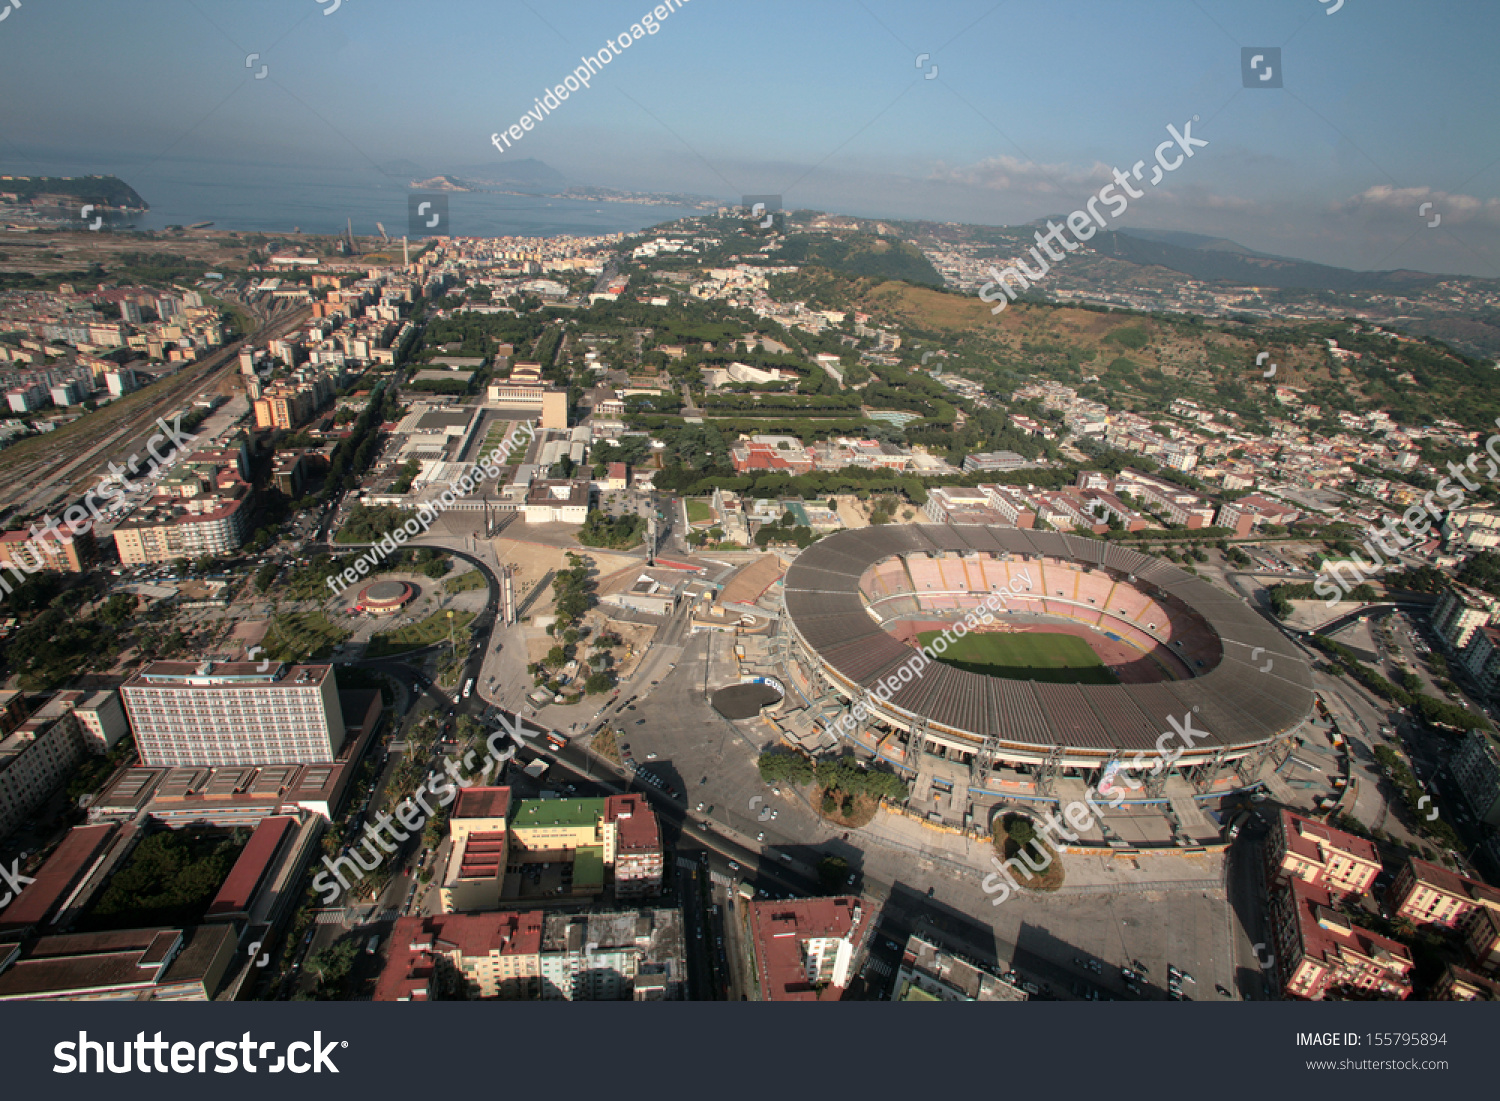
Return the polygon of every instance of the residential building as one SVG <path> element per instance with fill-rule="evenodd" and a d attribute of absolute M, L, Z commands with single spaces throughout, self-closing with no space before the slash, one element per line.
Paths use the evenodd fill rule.
<path fill-rule="evenodd" d="M 1500 981 L 1449 963 L 1432 991 L 1431 1000 L 1438 1001 L 1500 1001 Z"/>
<path fill-rule="evenodd" d="M 1381 869 L 1378 852 L 1370 841 L 1302 816 L 1283 808 L 1272 826 L 1265 843 L 1266 878 L 1272 885 L 1294 880 L 1326 890 L 1337 900 L 1360 896 L 1369 890 Z"/>
<path fill-rule="evenodd" d="M 158 767 L 332 763 L 347 735 L 332 666 L 254 662 L 190 662 L 154 661 L 125 681 L 120 690 L 143 764 Z"/>
<path fill-rule="evenodd" d="M 1396 941 L 1359 926 L 1334 908 L 1335 900 L 1327 889 L 1295 877 L 1275 886 L 1271 894 L 1270 918 L 1276 969 L 1286 997 L 1308 1000 L 1349 997 L 1403 1000 L 1411 995 L 1410 975 L 1414 965 L 1410 949 Z"/>
<path fill-rule="evenodd" d="M 1500 748 L 1487 732 L 1478 729 L 1467 732 L 1449 758 L 1449 769 L 1455 784 L 1462 793 L 1476 817 L 1491 826 L 1500 827 Z"/>
<path fill-rule="evenodd" d="M 652 1001 L 684 999 L 686 992 L 686 963 L 681 913 L 671 909 L 646 910 L 576 914 L 551 913 L 546 916 L 540 954 L 541 996 L 545 1000 L 606 1001 Z"/>
<path fill-rule="evenodd" d="M 615 897 L 623 899 L 653 896 L 661 892 L 664 856 L 662 839 L 657 818 L 644 797 L 638 793 L 609 796 L 605 801 L 605 820 L 615 828 L 613 874 Z"/>
<path fill-rule="evenodd" d="M 1388 892 L 1388 906 L 1393 916 L 1406 919 L 1416 925 L 1433 925 L 1451 929 L 1460 927 L 1475 909 L 1483 907 L 1500 911 L 1500 891 L 1481 882 L 1458 875 L 1439 866 L 1410 856 L 1407 862 Z"/>
<path fill-rule="evenodd" d="M 907 940 L 891 997 L 893 1001 L 1027 1001 L 1027 994 L 973 963 L 953 955 L 917 934 L 912 934 Z"/>
<path fill-rule="evenodd" d="M 59 693 L 56 699 L 71 711 L 78 723 L 86 750 L 96 755 L 105 755 L 130 730 L 122 705 L 119 693 L 113 690 L 70 690 Z"/>
<path fill-rule="evenodd" d="M 1485 694 L 1493 692 L 1500 677 L 1500 629 L 1486 625 L 1478 628 L 1473 632 L 1467 645 L 1460 656 L 1464 666 L 1475 679 Z"/>
<path fill-rule="evenodd" d="M 854 974 L 854 963 L 872 926 L 873 914 L 857 897 L 840 897 L 786 900 L 746 901 L 749 912 L 749 936 L 758 1001 L 838 1001 Z"/>
<path fill-rule="evenodd" d="M 36 538 L 27 530 L 0 532 L 0 568 L 10 568 L 15 575 L 19 571 L 30 574 L 45 570 L 75 573 L 85 572 L 96 558 L 96 541 L 91 529 L 76 534 L 50 538 L 45 530 Z M 56 529 L 60 532 L 65 531 L 65 525 Z"/>
<path fill-rule="evenodd" d="M 0 741 L 0 838 L 7 836 L 24 823 L 25 819 L 49 798 L 86 752 L 85 736 L 77 718 L 63 701 L 55 698 L 46 703 Z"/>
<path fill-rule="evenodd" d="M 1296 510 L 1265 497 L 1253 494 L 1221 505 L 1214 521 L 1214 526 L 1231 530 L 1238 536 L 1246 536 L 1266 524 L 1279 525 L 1291 524 L 1301 514 Z"/>
<path fill-rule="evenodd" d="M 251 501 L 248 484 L 227 470 L 211 480 L 186 470 L 180 475 L 174 475 L 169 486 L 173 494 L 160 496 L 137 509 L 116 527 L 113 534 L 121 562 L 127 566 L 231 554 L 243 544 L 250 528 Z"/>
<path fill-rule="evenodd" d="M 1496 610 L 1496 600 L 1484 591 L 1461 585 L 1454 585 L 1442 594 L 1429 617 L 1435 633 L 1457 652 L 1462 652 L 1468 645 L 1475 631 L 1491 622 Z"/>
<path fill-rule="evenodd" d="M 497 909 L 506 899 L 586 897 L 601 894 L 612 877 L 615 899 L 638 898 L 660 892 L 663 867 L 662 840 L 658 820 L 642 796 L 631 794 L 604 798 L 512 800 L 509 787 L 471 787 L 460 793 L 449 814 L 450 852 L 439 890 L 440 904 L 445 912 Z"/>
<path fill-rule="evenodd" d="M 1489 906 L 1474 909 L 1461 931 L 1464 948 L 1469 958 L 1480 969 L 1491 974 L 1500 973 L 1500 912 Z"/>
<path fill-rule="evenodd" d="M 294 429 L 310 419 L 333 394 L 333 384 L 322 375 L 312 380 L 290 384 L 275 384 L 266 388 L 254 403 L 257 428 Z"/>
<path fill-rule="evenodd" d="M 373 997 L 377 1001 L 427 1001 L 457 999 L 598 1000 L 678 1000 L 686 994 L 686 967 L 681 915 L 672 909 L 572 914 L 519 911 L 398 918 L 388 955 Z"/>

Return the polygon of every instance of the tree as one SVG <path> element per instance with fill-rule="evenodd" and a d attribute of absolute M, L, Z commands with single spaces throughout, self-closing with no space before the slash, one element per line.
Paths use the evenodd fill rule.
<path fill-rule="evenodd" d="M 786 782 L 797 784 L 804 784 L 814 779 L 814 766 L 808 758 L 799 753 L 772 750 L 761 754 L 757 762 L 762 779 L 769 783 Z"/>
<path fill-rule="evenodd" d="M 591 674 L 585 681 L 585 692 L 590 695 L 597 695 L 611 691 L 617 683 L 614 674 L 608 671 L 601 670 Z"/>

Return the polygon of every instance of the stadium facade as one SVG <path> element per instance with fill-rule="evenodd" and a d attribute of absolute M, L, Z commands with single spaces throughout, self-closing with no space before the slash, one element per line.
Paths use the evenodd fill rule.
<path fill-rule="evenodd" d="M 841 734 L 920 783 L 998 797 L 1055 798 L 1059 781 L 1093 784 L 1122 774 L 1138 781 L 1145 798 L 1159 797 L 1174 778 L 1200 795 L 1252 785 L 1263 768 L 1284 761 L 1314 706 L 1311 671 L 1299 651 L 1242 600 L 1168 563 L 1111 543 L 1061 533 L 962 525 L 890 525 L 834 534 L 799 554 L 783 579 L 787 670 L 825 720 L 825 729 Z M 990 629 L 1014 629 L 1016 624 L 1080 624 L 1160 670 L 1156 683 L 1075 684 L 1003 679 L 931 661 L 904 684 L 887 678 L 912 662 L 914 647 L 891 631 L 894 624 L 912 621 L 959 623 L 995 593 L 1005 594 Z M 1190 745 L 1164 738 L 1186 723 L 1197 733 Z M 854 704 L 863 704 L 859 723 L 837 722 Z"/>

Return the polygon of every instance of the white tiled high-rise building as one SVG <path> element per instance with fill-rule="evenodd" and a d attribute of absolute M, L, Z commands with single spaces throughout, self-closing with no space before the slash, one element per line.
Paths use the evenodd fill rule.
<path fill-rule="evenodd" d="M 143 764 L 158 767 L 329 763 L 333 761 L 346 735 L 333 666 L 253 662 L 203 663 L 159 661 L 145 666 L 120 687 Z"/>

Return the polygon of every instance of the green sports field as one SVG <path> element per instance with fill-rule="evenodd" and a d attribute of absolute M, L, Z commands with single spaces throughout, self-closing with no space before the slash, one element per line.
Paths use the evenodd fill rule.
<path fill-rule="evenodd" d="M 1010 679 L 1063 683 L 1114 684 L 1117 679 L 1082 638 L 1068 634 L 1026 632 L 969 634 L 952 642 L 939 661 L 967 671 Z M 932 631 L 918 634 L 920 644 L 926 646 L 941 633 Z"/>

